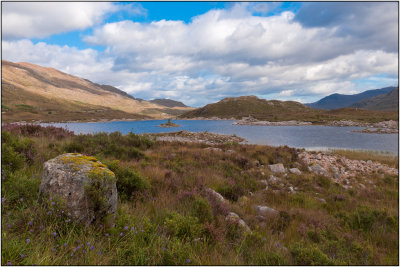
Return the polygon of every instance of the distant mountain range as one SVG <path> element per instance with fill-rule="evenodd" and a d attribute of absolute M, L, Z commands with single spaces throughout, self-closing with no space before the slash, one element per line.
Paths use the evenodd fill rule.
<path fill-rule="evenodd" d="M 399 88 L 397 87 L 394 89 L 387 94 L 383 94 L 362 100 L 352 105 L 352 107 L 365 109 L 370 110 L 398 110 L 399 106 Z"/>
<path fill-rule="evenodd" d="M 370 90 L 357 94 L 352 95 L 336 94 L 332 94 L 323 98 L 318 101 L 313 103 L 305 104 L 309 107 L 319 109 L 326 109 L 330 110 L 347 107 L 351 107 L 357 103 L 366 99 L 380 95 L 384 95 L 389 93 L 395 89 L 395 87 L 386 87 L 386 88 Z"/>
<path fill-rule="evenodd" d="M 167 107 L 187 107 L 184 103 L 177 101 L 169 99 L 155 99 L 153 100 L 148 101 L 152 103 L 153 103 Z"/>
<path fill-rule="evenodd" d="M 83 120 L 87 121 L 105 119 L 130 119 L 163 118 L 175 116 L 193 109 L 186 107 L 168 107 L 146 101 L 139 101 L 132 96 L 112 86 L 96 84 L 88 80 L 64 73 L 52 68 L 48 68 L 29 63 L 13 63 L 2 59 L 2 118 L 3 122 L 12 121 L 60 121 Z"/>

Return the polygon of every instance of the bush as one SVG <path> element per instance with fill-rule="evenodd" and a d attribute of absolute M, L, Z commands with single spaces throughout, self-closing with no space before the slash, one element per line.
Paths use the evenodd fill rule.
<path fill-rule="evenodd" d="M 192 240 L 202 235 L 202 226 L 198 223 L 198 219 L 196 217 L 188 216 L 184 216 L 177 213 L 173 212 L 169 214 L 165 220 L 165 227 L 169 234 L 182 240 Z"/>
<path fill-rule="evenodd" d="M 32 164 L 34 162 L 34 158 L 36 154 L 36 149 L 34 146 L 34 141 L 28 138 L 20 138 L 14 135 L 9 132 L 2 132 L 2 168 L 6 171 L 14 171 L 23 167 L 24 163 Z"/>
<path fill-rule="evenodd" d="M 65 146 L 65 150 L 68 152 L 72 152 L 83 153 L 92 155 L 101 154 L 108 157 L 110 156 L 119 159 L 134 159 L 143 158 L 144 154 L 138 149 L 147 149 L 153 145 L 153 141 L 146 137 L 137 135 L 130 133 L 126 135 L 123 135 L 119 132 L 114 132 L 109 134 L 105 133 L 101 133 L 82 135 L 75 136 L 72 141 Z"/>
<path fill-rule="evenodd" d="M 105 162 L 104 164 L 112 171 L 113 171 L 116 177 L 116 184 L 119 196 L 121 200 L 129 200 L 135 192 L 139 192 L 149 188 L 150 186 L 149 182 L 144 178 L 137 173 L 130 167 L 121 167 L 118 160 L 115 160 L 111 162 Z"/>
<path fill-rule="evenodd" d="M 67 137 L 74 136 L 73 132 L 66 129 L 60 127 L 50 126 L 43 126 L 35 124 L 6 124 L 2 126 L 3 130 L 4 131 L 8 131 L 14 134 L 18 135 L 34 137 L 39 137 L 43 136 L 48 137 L 53 137 L 59 140 Z"/>
<path fill-rule="evenodd" d="M 388 216 L 386 212 L 373 209 L 367 206 L 359 206 L 354 212 L 350 214 L 349 219 L 351 228 L 368 232 L 372 230 L 374 226 L 381 226 L 386 225 L 390 228 L 392 228 L 394 224 L 393 222 L 393 218 Z"/>
<path fill-rule="evenodd" d="M 322 252 L 318 247 L 310 246 L 305 245 L 307 244 L 301 243 L 295 243 L 295 244 L 291 246 L 290 250 L 293 256 L 295 266 L 296 265 L 333 265 L 333 261 L 329 259 L 327 255 Z"/>
<path fill-rule="evenodd" d="M 201 197 L 196 197 L 193 203 L 193 207 L 192 212 L 194 216 L 198 218 L 200 223 L 211 222 L 211 221 L 213 217 L 212 209 L 210 205 L 207 201 L 207 200 Z"/>

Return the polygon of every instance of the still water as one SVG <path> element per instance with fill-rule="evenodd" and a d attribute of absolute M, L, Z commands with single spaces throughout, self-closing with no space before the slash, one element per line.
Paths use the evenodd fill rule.
<path fill-rule="evenodd" d="M 66 128 L 73 131 L 77 134 L 82 133 L 109 132 L 119 131 L 124 134 L 131 132 L 138 134 L 145 133 L 173 132 L 182 130 L 194 132 L 201 132 L 205 131 L 223 134 L 235 134 L 246 139 L 251 144 L 263 144 L 276 146 L 285 145 L 292 147 L 322 150 L 332 148 L 355 149 L 387 151 L 398 154 L 398 134 L 371 134 L 352 132 L 354 130 L 364 129 L 361 127 L 343 127 L 321 126 L 260 126 L 238 125 L 231 125 L 235 121 L 227 120 L 172 120 L 181 127 L 169 128 L 161 128 L 156 126 L 166 122 L 166 120 L 149 120 L 147 121 L 121 121 L 90 123 L 54 123 L 50 125 Z"/>

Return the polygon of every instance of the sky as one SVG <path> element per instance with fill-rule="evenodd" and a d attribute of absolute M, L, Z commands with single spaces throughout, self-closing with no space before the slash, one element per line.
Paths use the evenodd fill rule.
<path fill-rule="evenodd" d="M 136 97 L 148 100 L 156 98 L 167 98 L 181 101 L 190 106 L 199 107 L 229 97 L 253 95 L 266 99 L 291 100 L 308 103 L 334 93 L 351 94 L 398 84 L 398 2 L 120 2 L 2 2 L 2 59 L 14 62 L 28 62 L 57 69 L 102 84 L 112 85 Z"/>

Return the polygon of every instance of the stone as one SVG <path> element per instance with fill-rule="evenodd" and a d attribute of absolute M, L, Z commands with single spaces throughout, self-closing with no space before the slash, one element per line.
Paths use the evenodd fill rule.
<path fill-rule="evenodd" d="M 210 188 L 206 188 L 205 190 L 208 197 L 221 203 L 225 203 L 226 201 L 222 195 Z"/>
<path fill-rule="evenodd" d="M 323 167 L 318 164 L 313 164 L 309 167 L 311 171 L 319 175 L 322 175 L 328 177 L 329 175 L 329 174 Z"/>
<path fill-rule="evenodd" d="M 277 183 L 282 181 L 281 178 L 277 177 L 273 175 L 270 175 L 269 180 L 270 183 Z"/>
<path fill-rule="evenodd" d="M 317 200 L 323 203 L 326 203 L 326 200 L 322 198 L 318 198 L 316 197 Z"/>
<path fill-rule="evenodd" d="M 205 150 L 216 152 L 222 152 L 223 150 L 219 148 L 213 147 L 209 147 L 204 149 Z"/>
<path fill-rule="evenodd" d="M 270 170 L 274 173 L 285 173 L 286 171 L 282 163 L 278 163 L 278 164 L 269 165 Z"/>
<path fill-rule="evenodd" d="M 290 173 L 300 175 L 303 173 L 297 168 L 290 168 L 289 171 Z"/>
<path fill-rule="evenodd" d="M 239 215 L 233 212 L 229 212 L 225 219 L 229 222 L 232 223 L 238 223 L 238 225 L 248 232 L 251 232 L 250 228 L 247 225 L 239 216 Z"/>
<path fill-rule="evenodd" d="M 268 185 L 268 184 L 267 180 L 263 180 L 265 179 L 258 181 L 264 185 Z"/>
<path fill-rule="evenodd" d="M 279 213 L 278 211 L 272 208 L 265 206 L 256 205 L 254 207 L 256 211 L 257 215 L 267 217 L 273 217 L 278 215 Z"/>
<path fill-rule="evenodd" d="M 232 150 L 226 150 L 226 152 L 224 153 L 229 154 L 233 154 L 235 152 Z"/>
<path fill-rule="evenodd" d="M 44 163 L 44 168 L 39 191 L 40 199 L 47 197 L 58 197 L 62 199 L 65 204 L 68 214 L 73 221 L 89 224 L 95 221 L 100 221 L 106 219 L 106 223 L 113 224 L 116 216 L 118 194 L 117 191 L 115 175 L 104 165 L 95 158 L 76 153 L 67 153 L 59 156 Z"/>
<path fill-rule="evenodd" d="M 365 190 L 366 188 L 367 187 L 363 184 L 361 183 L 359 184 L 360 188 L 361 188 Z"/>
<path fill-rule="evenodd" d="M 292 186 L 291 187 L 290 185 L 289 190 L 291 193 L 296 193 L 296 192 Z"/>

